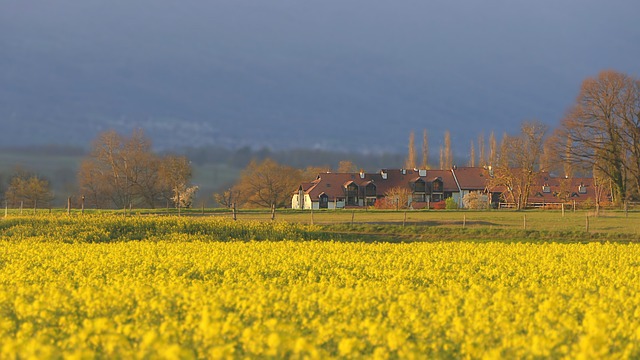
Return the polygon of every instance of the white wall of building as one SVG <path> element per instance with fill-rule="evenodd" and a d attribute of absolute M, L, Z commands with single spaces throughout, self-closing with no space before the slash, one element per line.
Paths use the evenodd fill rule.
<path fill-rule="evenodd" d="M 299 194 L 295 194 L 292 196 L 291 207 L 293 209 L 300 209 Z"/>

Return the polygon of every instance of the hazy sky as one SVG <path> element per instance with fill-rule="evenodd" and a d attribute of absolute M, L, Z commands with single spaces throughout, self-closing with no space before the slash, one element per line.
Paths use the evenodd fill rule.
<path fill-rule="evenodd" d="M 403 149 L 410 130 L 428 129 L 435 145 L 446 129 L 451 130 L 455 141 L 466 144 L 482 131 L 515 131 L 522 120 L 535 118 L 555 126 L 576 97 L 581 80 L 604 69 L 614 69 L 635 76 L 640 75 L 640 27 L 637 20 L 640 8 L 639 0 L 519 1 L 515 0 L 411 1 L 222 1 L 110 0 L 14 1 L 0 0 L 0 120 L 7 126 L 19 127 L 19 136 L 39 142 L 57 142 L 49 128 L 65 124 L 88 134 L 68 141 L 81 142 L 103 128 L 144 126 L 157 143 L 174 145 L 175 139 L 193 139 L 194 144 L 239 142 L 283 146 L 317 146 Z M 0 136 L 0 142 L 14 141 L 16 136 Z"/>

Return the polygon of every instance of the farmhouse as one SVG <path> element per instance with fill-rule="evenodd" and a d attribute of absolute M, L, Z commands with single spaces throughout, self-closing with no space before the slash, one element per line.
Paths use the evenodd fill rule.
<path fill-rule="evenodd" d="M 354 207 L 373 206 L 375 202 L 385 198 L 385 194 L 394 191 L 403 191 L 407 193 L 409 205 L 414 208 L 423 208 L 432 202 L 438 202 L 453 196 L 458 201 L 460 191 L 457 185 L 451 170 L 384 169 L 376 173 L 320 173 L 314 181 L 301 184 L 292 197 L 292 209 L 332 209 Z"/>
<path fill-rule="evenodd" d="M 572 202 L 581 203 L 590 199 L 595 201 L 597 187 L 595 186 L 594 179 L 582 177 L 577 178 L 559 177 L 550 176 L 549 173 L 544 172 L 539 175 L 536 184 L 533 188 L 529 200 L 529 206 L 539 207 L 550 203 L 567 202 Z M 603 193 L 598 196 L 602 197 Z"/>
<path fill-rule="evenodd" d="M 460 208 L 464 207 L 463 197 L 473 192 L 485 193 L 494 207 L 508 198 L 508 190 L 501 186 L 491 186 L 492 170 L 484 167 L 454 167 L 449 170 L 401 169 L 383 169 L 375 173 L 367 173 L 362 171 L 358 173 L 320 173 L 314 181 L 302 183 L 293 194 L 291 206 L 295 209 L 334 209 L 373 206 L 379 201 L 386 200 L 389 194 L 406 194 L 407 205 L 411 208 L 418 209 L 429 207 L 451 197 Z M 542 206 L 562 202 L 582 202 L 596 197 L 595 189 L 592 178 L 559 178 L 543 172 L 539 176 L 532 188 L 528 206 Z"/>

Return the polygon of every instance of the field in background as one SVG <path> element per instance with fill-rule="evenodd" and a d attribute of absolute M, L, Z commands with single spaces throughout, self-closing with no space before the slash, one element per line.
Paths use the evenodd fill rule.
<path fill-rule="evenodd" d="M 534 210 L 522 212 L 507 210 L 475 211 L 420 211 L 340 210 L 318 211 L 280 210 L 273 212 L 261 210 L 240 210 L 236 212 L 236 222 L 230 209 L 183 209 L 179 215 L 176 209 L 87 210 L 83 213 L 75 209 L 68 215 L 65 209 L 40 209 L 34 217 L 32 209 L 24 209 L 21 215 L 18 209 L 9 209 L 5 218 L 0 211 L 0 228 L 12 223 L 37 226 L 43 222 L 53 227 L 75 222 L 97 226 L 105 223 L 100 219 L 110 219 L 112 229 L 131 223 L 135 224 L 144 223 L 145 228 L 154 228 L 159 224 L 171 223 L 186 224 L 199 224 L 208 228 L 222 221 L 235 226 L 251 226 L 258 224 L 263 227 L 278 224 L 300 227 L 305 234 L 304 239 L 332 239 L 340 241 L 387 242 L 456 241 L 465 240 L 498 241 L 567 242 L 610 241 L 640 242 L 640 211 L 602 211 L 598 217 L 591 211 L 564 212 L 547 210 Z M 206 233 L 215 237 L 215 230 L 210 229 Z M 239 240 L 252 240 L 252 237 L 240 237 Z"/>
<path fill-rule="evenodd" d="M 591 232 L 617 233 L 615 232 L 640 234 L 640 212 L 634 211 L 626 213 L 622 211 L 604 211 L 596 218 L 594 211 L 566 211 L 563 216 L 561 211 L 537 210 L 520 212 L 507 210 L 483 211 L 386 211 L 338 210 L 336 211 L 305 211 L 284 211 L 276 212 L 276 219 L 289 222 L 308 223 L 312 222 L 317 225 L 347 224 L 388 225 L 420 227 L 440 227 L 455 228 L 496 230 L 501 229 L 516 229 L 546 231 L 586 231 L 587 221 Z M 238 219 L 260 220 L 265 221 L 271 218 L 271 212 L 247 212 L 238 213 Z M 196 208 L 193 213 L 198 213 Z"/>

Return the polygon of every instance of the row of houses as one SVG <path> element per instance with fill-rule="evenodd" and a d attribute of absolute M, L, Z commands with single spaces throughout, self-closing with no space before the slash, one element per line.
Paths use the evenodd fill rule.
<path fill-rule="evenodd" d="M 293 195 L 291 206 L 295 209 L 335 209 L 373 206 L 391 192 L 401 189 L 407 194 L 408 206 L 415 209 L 430 207 L 451 197 L 460 208 L 464 207 L 463 199 L 468 193 L 477 192 L 484 193 L 494 207 L 505 200 L 501 195 L 507 190 L 503 187 L 491 185 L 492 171 L 485 167 L 455 167 L 449 170 L 403 169 L 384 169 L 375 173 L 334 173 L 330 172 L 318 174 L 315 180 L 301 184 Z M 541 173 L 532 188 L 529 200 L 530 205 L 551 204 L 567 200 L 581 202 L 594 198 L 595 194 L 592 178 L 574 178 L 554 177 L 547 173 Z"/>

